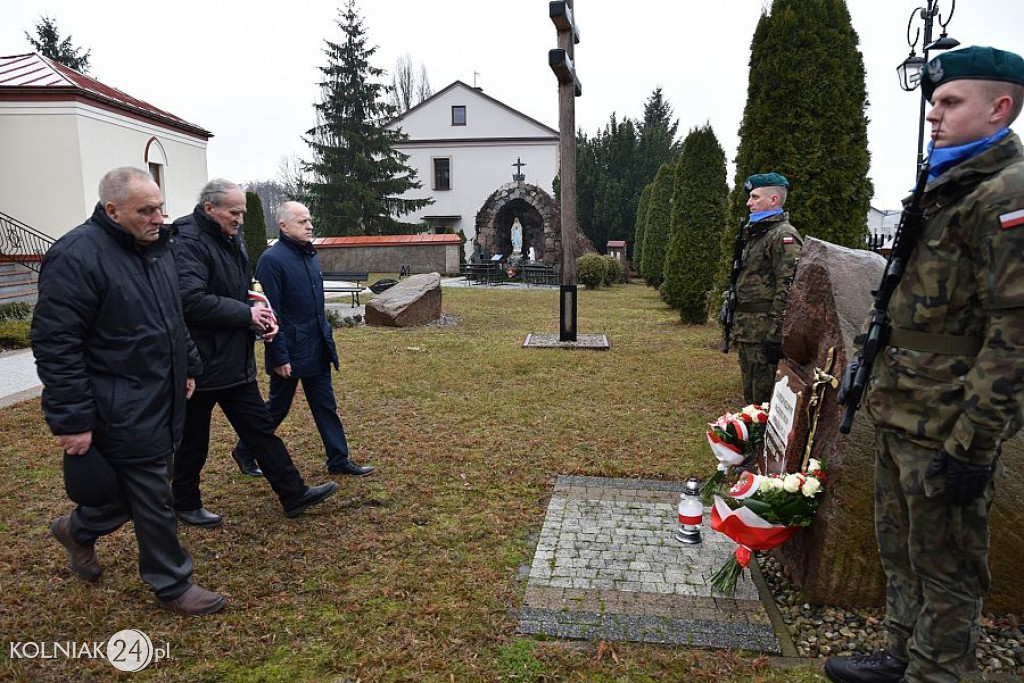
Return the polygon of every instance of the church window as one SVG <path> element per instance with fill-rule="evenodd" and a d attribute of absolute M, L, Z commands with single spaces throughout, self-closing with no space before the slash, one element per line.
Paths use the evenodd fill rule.
<path fill-rule="evenodd" d="M 451 159 L 447 157 L 432 158 L 433 166 L 433 190 L 451 190 Z"/>

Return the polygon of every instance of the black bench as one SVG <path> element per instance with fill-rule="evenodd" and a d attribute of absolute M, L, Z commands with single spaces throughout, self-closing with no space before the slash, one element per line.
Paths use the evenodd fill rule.
<path fill-rule="evenodd" d="M 360 305 L 359 296 L 365 287 L 362 283 L 368 280 L 369 272 L 351 271 L 323 271 L 322 274 L 324 291 L 332 293 L 349 293 L 351 296 L 351 307 L 356 307 Z M 355 283 L 351 285 L 328 284 L 328 281 L 341 281 Z"/>
<path fill-rule="evenodd" d="M 470 285 L 475 284 L 491 284 L 497 282 L 501 271 L 500 264 L 495 261 L 488 261 L 480 263 L 471 263 L 466 265 L 462 273 L 464 278 Z"/>
<path fill-rule="evenodd" d="M 528 285 L 534 284 L 545 285 L 558 284 L 558 271 L 556 267 L 549 265 L 539 264 L 537 265 L 524 265 L 521 269 L 524 281 Z"/>

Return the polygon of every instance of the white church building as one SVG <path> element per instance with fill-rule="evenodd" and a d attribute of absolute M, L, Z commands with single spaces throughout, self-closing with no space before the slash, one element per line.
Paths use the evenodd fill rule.
<path fill-rule="evenodd" d="M 406 192 L 405 198 L 432 198 L 434 203 L 412 213 L 398 217 L 401 221 L 426 224 L 432 232 L 442 232 L 448 228 L 465 233 L 467 255 L 473 251 L 477 234 L 477 215 L 500 188 L 516 183 L 512 190 L 529 188 L 551 194 L 553 181 L 558 172 L 558 131 L 487 95 L 480 89 L 456 81 L 388 123 L 390 129 L 400 128 L 409 138 L 395 147 L 408 156 L 407 165 L 416 170 L 421 189 Z M 521 211 L 512 206 L 499 219 L 511 225 L 514 213 L 522 213 L 525 225 L 530 207 L 523 205 Z M 539 225 L 535 237 L 538 253 L 543 251 Z M 527 242 L 533 233 L 528 230 Z"/>
<path fill-rule="evenodd" d="M 149 170 L 164 192 L 166 216 L 173 217 L 190 212 L 207 177 L 207 143 L 213 134 L 172 114 L 35 53 L 0 57 L 0 159 L 0 212 L 54 239 L 83 222 L 91 213 L 98 200 L 97 187 L 104 173 L 119 166 L 134 166 Z"/>

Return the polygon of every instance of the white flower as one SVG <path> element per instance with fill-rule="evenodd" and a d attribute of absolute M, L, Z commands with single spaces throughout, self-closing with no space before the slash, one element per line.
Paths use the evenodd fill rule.
<path fill-rule="evenodd" d="M 804 482 L 800 489 L 803 495 L 807 497 L 813 497 L 820 491 L 821 487 L 820 481 L 817 478 L 811 477 Z"/>
<path fill-rule="evenodd" d="M 762 490 L 778 490 L 782 489 L 783 485 L 782 480 L 776 477 L 766 477 L 764 482 L 762 482 L 761 487 Z"/>
<path fill-rule="evenodd" d="M 794 473 L 786 476 L 783 481 L 783 486 L 784 490 L 790 493 L 795 493 L 800 490 L 801 486 L 804 482 L 804 479 L 802 475 Z"/>
<path fill-rule="evenodd" d="M 816 474 L 821 471 L 821 465 L 819 460 L 812 458 L 808 460 L 807 471 L 810 474 Z"/>

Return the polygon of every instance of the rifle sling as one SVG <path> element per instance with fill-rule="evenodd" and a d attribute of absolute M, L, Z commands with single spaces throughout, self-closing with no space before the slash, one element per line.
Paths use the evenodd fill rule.
<path fill-rule="evenodd" d="M 772 302 L 746 302 L 738 304 L 735 310 L 739 313 L 764 313 L 772 310 Z"/>
<path fill-rule="evenodd" d="M 981 338 L 969 336 L 936 334 L 927 333 L 893 327 L 888 340 L 890 346 L 921 352 L 960 356 L 975 356 L 981 350 L 983 343 Z"/>

